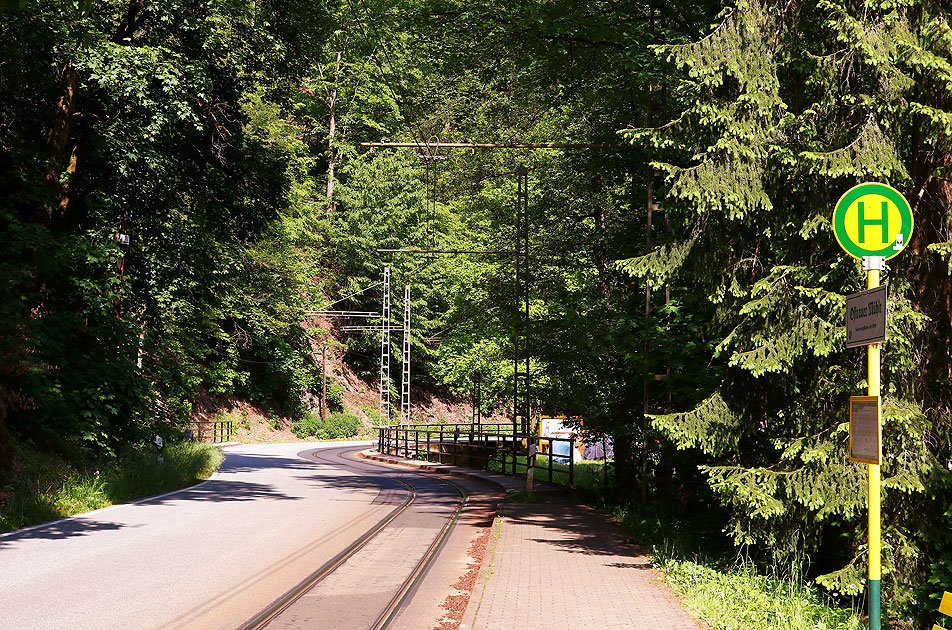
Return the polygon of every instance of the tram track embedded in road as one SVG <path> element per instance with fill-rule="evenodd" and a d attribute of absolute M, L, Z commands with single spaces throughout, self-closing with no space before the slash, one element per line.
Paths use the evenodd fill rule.
<path fill-rule="evenodd" d="M 356 461 L 344 456 L 357 450 L 351 446 L 333 449 L 317 449 L 308 454 L 316 461 L 335 466 L 348 468 L 364 473 L 371 472 L 406 486 L 409 491 L 407 499 L 346 547 L 293 588 L 243 625 L 240 630 L 259 630 L 265 628 L 354 556 L 404 512 L 416 501 L 418 488 L 401 477 L 407 474 L 424 477 L 418 473 L 407 473 L 397 476 L 383 472 L 385 467 L 367 463 L 364 468 L 356 465 Z M 428 480 L 434 480 L 454 489 L 461 496 L 455 508 L 434 539 L 371 626 L 372 630 L 382 630 L 388 627 L 402 609 L 412 598 L 414 592 L 455 526 L 468 498 L 466 491 L 457 484 L 442 478 L 425 475 Z M 337 459 L 327 458 L 332 452 Z"/>

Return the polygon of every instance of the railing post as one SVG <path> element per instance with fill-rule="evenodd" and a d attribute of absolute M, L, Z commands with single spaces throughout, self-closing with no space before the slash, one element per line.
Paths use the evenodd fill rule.
<path fill-rule="evenodd" d="M 443 432 L 444 428 L 442 424 L 439 429 L 439 438 L 438 457 L 438 461 L 441 465 L 443 462 L 443 452 L 442 454 L 443 446 Z"/>
<path fill-rule="evenodd" d="M 553 444 L 551 438 L 549 438 L 548 459 L 548 479 L 549 483 L 553 483 Z"/>
<path fill-rule="evenodd" d="M 569 486 L 572 487 L 574 486 L 574 448 L 575 438 L 574 434 L 570 434 L 569 466 Z"/>

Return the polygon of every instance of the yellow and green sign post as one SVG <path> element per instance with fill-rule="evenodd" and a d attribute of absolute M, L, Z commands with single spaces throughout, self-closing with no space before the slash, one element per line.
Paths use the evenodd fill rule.
<path fill-rule="evenodd" d="M 901 193 L 882 183 L 862 183 L 848 190 L 836 204 L 833 216 L 834 234 L 839 244 L 848 254 L 863 261 L 863 269 L 867 275 L 867 291 L 849 297 L 869 303 L 865 310 L 883 316 L 881 332 L 870 337 L 858 336 L 862 341 L 853 345 L 866 345 L 868 361 L 868 396 L 851 398 L 850 413 L 850 460 L 867 463 L 868 468 L 869 630 L 881 630 L 881 525 L 880 507 L 881 497 L 880 474 L 881 447 L 880 350 L 880 342 L 885 340 L 885 293 L 875 291 L 880 285 L 880 272 L 885 269 L 885 261 L 899 254 L 909 242 L 913 228 L 913 218 L 910 206 Z M 846 317 L 849 330 L 851 313 L 848 307 Z M 883 307 L 879 314 L 877 304 Z"/>

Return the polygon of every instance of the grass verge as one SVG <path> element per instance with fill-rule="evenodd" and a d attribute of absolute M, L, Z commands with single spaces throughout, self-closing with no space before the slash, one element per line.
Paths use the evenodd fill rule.
<path fill-rule="evenodd" d="M 514 490 L 508 492 L 507 495 L 508 500 L 514 503 L 532 503 L 539 502 L 542 498 L 542 494 L 534 491 L 531 492 L 523 490 Z"/>
<path fill-rule="evenodd" d="M 0 532 L 4 532 L 189 486 L 209 477 L 221 464 L 224 456 L 217 447 L 197 442 L 183 442 L 169 445 L 165 450 L 162 463 L 158 461 L 154 449 L 147 448 L 130 450 L 116 462 L 111 461 L 94 464 L 77 465 L 59 456 L 15 444 L 16 464 L 13 473 L 3 479 L 0 491 Z"/>
<path fill-rule="evenodd" d="M 572 482 L 575 487 L 589 490 L 594 493 L 601 492 L 605 484 L 605 467 L 600 460 L 583 460 L 574 462 L 574 468 Z M 570 481 L 569 470 L 569 464 L 551 462 L 551 481 L 549 477 L 549 455 L 541 454 L 536 456 L 534 477 L 536 481 L 549 482 L 559 485 L 568 486 Z M 527 457 L 518 455 L 516 459 L 518 469 L 521 476 L 525 476 Z M 503 470 L 501 461 L 493 460 L 489 462 L 489 471 L 499 472 Z M 506 465 L 507 472 L 511 472 L 512 464 L 510 458 Z M 452 463 L 452 457 L 448 455 L 444 457 L 446 463 Z M 425 451 L 421 451 L 418 458 L 425 458 Z"/>
<path fill-rule="evenodd" d="M 711 630 L 859 630 L 865 626 L 858 611 L 841 605 L 823 592 L 805 581 L 803 567 L 795 561 L 784 567 L 777 564 L 759 565 L 747 558 L 731 554 L 731 547 L 719 530 L 713 528 L 703 509 L 692 516 L 675 516 L 655 507 L 642 508 L 616 508 L 615 512 L 634 540 L 648 549 L 654 565 L 661 570 L 670 586 L 683 597 L 684 604 L 710 624 Z"/>
<path fill-rule="evenodd" d="M 719 569 L 700 561 L 665 558 L 656 562 L 669 582 L 685 599 L 687 604 L 709 623 L 713 630 L 747 630 L 751 629 L 802 630 L 859 630 L 865 627 L 859 615 L 853 610 L 832 606 L 818 590 L 802 582 L 796 573 L 787 576 L 765 575 L 751 565 L 738 564 L 725 569 Z"/>

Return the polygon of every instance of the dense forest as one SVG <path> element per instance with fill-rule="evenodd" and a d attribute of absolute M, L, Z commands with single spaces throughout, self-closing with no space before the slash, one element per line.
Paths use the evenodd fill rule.
<path fill-rule="evenodd" d="M 304 313 L 378 282 L 385 264 L 412 290 L 414 379 L 431 388 L 467 397 L 478 375 L 486 407 L 511 408 L 515 309 L 512 258 L 488 255 L 432 256 L 380 255 L 378 249 L 512 250 L 518 169 L 528 168 L 530 235 L 530 396 L 537 411 L 581 416 L 587 428 L 615 436 L 617 500 L 642 502 L 675 497 L 686 509 L 716 512 L 735 543 L 765 557 L 807 556 L 816 582 L 844 597 L 862 595 L 866 581 L 866 467 L 847 462 L 847 399 L 865 392 L 865 352 L 844 349 L 843 296 L 866 287 L 858 262 L 839 249 L 829 221 L 837 198 L 857 182 L 880 180 L 905 193 L 917 227 L 907 251 L 888 263 L 890 337 L 883 350 L 884 440 L 883 480 L 884 592 L 892 619 L 911 619 L 934 607 L 941 586 L 952 587 L 952 233 L 952 31 L 946 6 L 935 0 L 536 2 L 328 0 L 4 0 L 0 28 L 0 468 L 9 466 L 15 441 L 56 448 L 65 441 L 103 454 L 185 425 L 198 395 L 249 400 L 294 418 L 322 380 L 313 341 L 322 334 Z M 381 341 L 372 335 L 348 339 L 347 360 L 372 381 Z M 453 149 L 452 142 L 589 145 L 570 149 Z M 341 303 L 358 310 L 379 310 L 379 289 Z M 408 149 L 361 146 L 383 140 L 412 144 Z"/>

